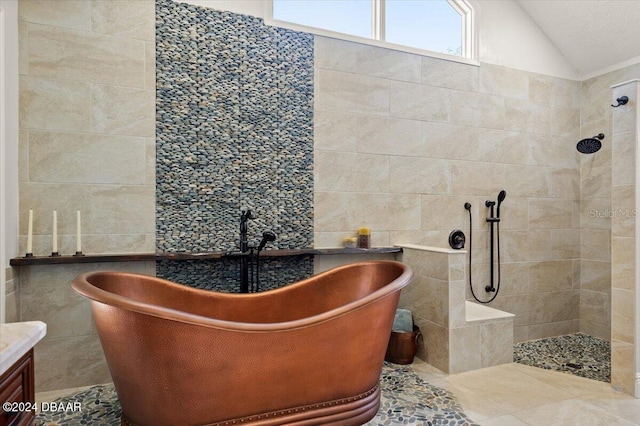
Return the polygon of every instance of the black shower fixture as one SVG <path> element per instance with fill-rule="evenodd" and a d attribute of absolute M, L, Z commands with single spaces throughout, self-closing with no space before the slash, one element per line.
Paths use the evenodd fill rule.
<path fill-rule="evenodd" d="M 464 248 L 466 238 L 464 232 L 460 230 L 454 230 L 450 233 L 449 238 L 449 243 L 451 248 L 454 249 L 458 250 Z"/>
<path fill-rule="evenodd" d="M 497 200 L 497 211 L 496 215 L 499 219 L 500 217 L 500 207 L 502 203 L 506 197 L 506 192 L 505 190 L 501 190 L 498 195 Z"/>
<path fill-rule="evenodd" d="M 493 295 L 487 300 L 483 300 L 479 299 L 474 290 L 472 280 L 472 232 L 473 228 L 472 223 L 471 203 L 466 202 L 463 207 L 469 212 L 469 284 L 472 296 L 478 302 L 484 304 L 492 302 L 497 296 L 500 288 L 501 280 L 500 238 L 500 208 L 506 197 L 506 190 L 501 190 L 497 197 L 497 201 L 485 200 L 485 207 L 490 209 L 486 222 L 490 224 L 490 277 L 489 284 L 484 287 L 486 292 Z M 497 275 L 494 269 L 494 248 L 497 253 Z M 453 236 L 455 231 L 450 236 L 450 244 Z"/>
<path fill-rule="evenodd" d="M 625 105 L 628 103 L 629 99 L 627 96 L 622 96 L 616 99 L 617 104 L 615 105 L 612 104 L 611 106 L 614 107 L 618 107 L 624 105 Z"/>
<path fill-rule="evenodd" d="M 257 249 L 258 252 L 262 251 L 268 242 L 272 242 L 276 240 L 276 235 L 271 231 L 265 231 L 263 233 L 261 241 L 258 246 Z"/>
<path fill-rule="evenodd" d="M 601 142 L 606 136 L 602 133 L 597 135 L 590 138 L 583 139 L 578 142 L 576 146 L 577 150 L 581 153 L 586 154 L 591 154 L 596 152 L 601 149 L 602 144 Z"/>

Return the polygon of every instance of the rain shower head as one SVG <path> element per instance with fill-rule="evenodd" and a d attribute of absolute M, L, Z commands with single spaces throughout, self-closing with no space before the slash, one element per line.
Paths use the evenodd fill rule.
<path fill-rule="evenodd" d="M 579 152 L 585 154 L 591 154 L 597 152 L 602 147 L 601 141 L 606 136 L 602 133 L 597 135 L 590 138 L 583 139 L 578 142 L 576 147 Z"/>

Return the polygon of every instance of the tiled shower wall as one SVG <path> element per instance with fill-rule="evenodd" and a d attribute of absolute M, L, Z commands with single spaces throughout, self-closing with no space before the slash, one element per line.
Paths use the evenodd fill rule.
<path fill-rule="evenodd" d="M 639 140 L 638 136 L 640 79 L 635 78 L 631 81 L 625 80 L 612 88 L 611 101 L 623 96 L 628 96 L 628 104 L 612 111 L 613 130 L 612 153 L 612 186 L 611 207 L 616 214 L 611 217 L 612 248 L 611 303 L 611 382 L 614 387 L 640 398 L 637 355 L 638 340 L 637 333 L 638 316 L 637 311 L 637 266 L 638 258 L 637 237 L 638 233 L 636 213 L 637 207 L 637 181 L 638 171 L 637 150 Z"/>
<path fill-rule="evenodd" d="M 336 246 L 359 226 L 371 226 L 374 245 L 386 245 L 400 242 L 447 247 L 448 235 L 454 228 L 468 232 L 469 224 L 464 202 L 473 204 L 473 286 L 479 289 L 488 284 L 488 235 L 486 199 L 495 200 L 499 191 L 506 189 L 500 233 L 502 269 L 500 294 L 492 306 L 515 314 L 515 339 L 519 341 L 577 331 L 579 327 L 580 211 L 580 183 L 579 160 L 575 145 L 580 135 L 580 83 L 486 64 L 479 67 L 326 38 L 316 37 L 315 154 L 315 241 L 317 246 Z M 435 292 L 432 304 L 443 303 Z"/>
<path fill-rule="evenodd" d="M 581 155 L 580 169 L 581 173 L 580 189 L 581 195 L 581 278 L 580 303 L 580 331 L 609 341 L 611 334 L 611 219 L 614 212 L 611 208 L 612 164 L 612 147 L 614 142 L 612 122 L 611 86 L 640 76 L 640 65 L 634 65 L 605 74 L 582 82 L 581 89 L 582 96 L 580 138 L 587 138 L 601 133 L 605 134 L 601 150 L 591 155 Z"/>

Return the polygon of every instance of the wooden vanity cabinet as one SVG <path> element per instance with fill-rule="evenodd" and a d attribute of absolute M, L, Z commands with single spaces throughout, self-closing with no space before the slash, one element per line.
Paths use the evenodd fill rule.
<path fill-rule="evenodd" d="M 33 350 L 32 348 L 0 377 L 0 403 L 24 403 L 19 405 L 23 411 L 5 412 L 4 408 L 0 406 L 0 426 L 18 426 L 33 425 L 35 417 L 35 398 L 34 375 Z"/>

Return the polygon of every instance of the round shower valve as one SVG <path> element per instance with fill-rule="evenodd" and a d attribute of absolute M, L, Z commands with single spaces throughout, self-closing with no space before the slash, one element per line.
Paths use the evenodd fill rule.
<path fill-rule="evenodd" d="M 464 246 L 466 239 L 464 232 L 460 230 L 454 230 L 450 233 L 449 238 L 449 243 L 452 249 L 457 249 L 455 250 L 464 248 Z"/>

